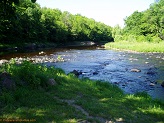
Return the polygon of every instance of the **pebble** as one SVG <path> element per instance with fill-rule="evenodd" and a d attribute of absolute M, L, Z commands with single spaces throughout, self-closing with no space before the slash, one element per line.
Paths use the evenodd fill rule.
<path fill-rule="evenodd" d="M 0 60 L 0 66 L 5 63 L 9 63 L 7 62 L 11 63 L 13 60 L 17 63 L 15 64 L 20 64 L 24 61 L 26 60 L 27 61 L 32 61 L 34 63 L 45 63 L 50 62 L 51 63 L 60 62 L 64 62 L 65 61 L 64 58 L 58 59 L 53 57 L 43 56 L 42 57 L 36 56 L 38 57 L 29 58 L 31 57 L 23 58 L 21 57 L 17 58 L 19 57 L 13 58 L 10 60 L 6 60 L 4 59 Z"/>
<path fill-rule="evenodd" d="M 132 69 L 129 71 L 134 72 L 141 72 L 141 70 L 139 69 Z"/>
<path fill-rule="evenodd" d="M 119 82 L 114 82 L 114 84 L 119 84 Z"/>
<path fill-rule="evenodd" d="M 155 84 L 154 83 L 150 83 L 150 86 L 155 86 Z"/>
<path fill-rule="evenodd" d="M 8 62 L 9 61 L 5 59 L 1 59 L 3 60 L 0 60 L 0 65 L 1 65 Z"/>
<path fill-rule="evenodd" d="M 162 87 L 164 87 L 164 80 L 161 84 Z"/>

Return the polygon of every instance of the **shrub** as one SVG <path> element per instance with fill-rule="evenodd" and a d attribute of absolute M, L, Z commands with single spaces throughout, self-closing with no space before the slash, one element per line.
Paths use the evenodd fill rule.
<path fill-rule="evenodd" d="M 136 36 L 134 35 L 129 35 L 127 40 L 131 42 L 135 42 L 136 40 Z"/>
<path fill-rule="evenodd" d="M 147 42 L 147 40 L 145 36 L 143 35 L 137 37 L 137 42 Z"/>
<path fill-rule="evenodd" d="M 123 40 L 123 36 L 121 35 L 115 35 L 114 41 L 119 42 L 117 41 L 122 41 Z"/>
<path fill-rule="evenodd" d="M 148 42 L 152 42 L 152 36 L 150 35 L 148 35 L 147 34 L 146 39 Z"/>
<path fill-rule="evenodd" d="M 16 81 L 16 85 L 19 86 L 29 86 L 33 88 L 43 87 L 47 86 L 47 82 L 49 78 L 48 71 L 47 73 L 48 69 L 44 66 L 38 65 L 33 64 L 28 61 L 24 61 L 22 64 L 18 65 L 14 63 L 8 64 L 6 64 L 3 68 L 3 70 L 7 72 L 12 75 L 13 79 Z"/>
<path fill-rule="evenodd" d="M 162 41 L 159 37 L 155 36 L 152 37 L 152 42 L 154 42 L 158 43 Z"/>

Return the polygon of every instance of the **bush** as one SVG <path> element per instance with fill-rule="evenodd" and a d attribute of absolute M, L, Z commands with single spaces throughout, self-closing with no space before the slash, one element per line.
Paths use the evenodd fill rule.
<path fill-rule="evenodd" d="M 116 42 L 121 41 L 123 40 L 123 36 L 121 35 L 115 35 L 114 41 Z"/>
<path fill-rule="evenodd" d="M 43 87 L 47 87 L 48 86 L 47 81 L 48 83 L 48 79 L 53 78 L 55 74 L 59 73 L 58 74 L 63 73 L 64 72 L 60 69 L 47 68 L 47 67 L 39 65 L 33 64 L 28 61 L 24 61 L 22 64 L 18 65 L 14 63 L 10 64 L 6 64 L 3 68 L 3 71 L 5 71 L 10 74 L 11 74 L 16 83 L 17 86 L 29 86 L 33 88 Z"/>
<path fill-rule="evenodd" d="M 25 84 L 30 86 L 34 88 L 36 88 L 40 86 L 44 86 L 48 80 L 48 79 L 44 72 L 47 70 L 43 69 L 41 68 L 43 67 L 36 65 L 29 63 L 31 62 L 25 61 L 18 67 L 14 71 L 16 74 L 13 76 L 18 77 L 19 81 L 19 82 L 23 82 L 23 84 Z M 22 84 L 22 83 L 19 83 L 21 84 Z"/>
<path fill-rule="evenodd" d="M 162 41 L 159 37 L 155 36 L 152 37 L 152 42 L 158 43 Z"/>
<path fill-rule="evenodd" d="M 148 35 L 147 34 L 146 39 L 148 42 L 152 42 L 152 36 L 150 35 Z"/>
<path fill-rule="evenodd" d="M 136 40 L 136 36 L 134 35 L 129 35 L 127 40 L 131 42 L 135 42 Z"/>
<path fill-rule="evenodd" d="M 147 40 L 145 36 L 143 35 L 137 37 L 137 42 L 147 42 Z"/>

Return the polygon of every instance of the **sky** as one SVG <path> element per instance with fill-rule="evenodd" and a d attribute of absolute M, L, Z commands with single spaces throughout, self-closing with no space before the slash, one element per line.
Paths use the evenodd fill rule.
<path fill-rule="evenodd" d="M 129 16 L 135 11 L 137 10 L 139 11 L 143 11 L 149 8 L 150 4 L 154 3 L 154 0 L 37 0 L 37 3 L 40 4 L 41 7 L 53 8 L 61 10 L 63 13 L 63 11 L 67 11 L 71 13 L 72 14 L 80 14 L 89 18 L 93 18 L 96 21 L 101 22 L 113 27 L 118 24 L 122 27 L 124 26 L 124 19 Z"/>

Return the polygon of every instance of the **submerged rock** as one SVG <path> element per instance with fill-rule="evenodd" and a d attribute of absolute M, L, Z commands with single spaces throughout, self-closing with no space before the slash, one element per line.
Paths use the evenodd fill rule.
<path fill-rule="evenodd" d="M 164 87 L 164 80 L 161 84 L 162 87 Z"/>
<path fill-rule="evenodd" d="M 150 75 L 154 75 L 158 72 L 156 72 L 157 68 L 155 67 L 153 68 L 149 68 L 147 74 Z"/>
<path fill-rule="evenodd" d="M 77 77 L 83 73 L 81 72 L 76 71 L 78 70 L 72 70 L 74 71 L 70 72 L 71 73 L 77 76 Z"/>
<path fill-rule="evenodd" d="M 147 74 L 152 75 L 156 74 L 156 72 L 152 71 L 148 71 Z"/>
<path fill-rule="evenodd" d="M 139 69 L 132 69 L 129 71 L 134 72 L 141 72 L 141 70 Z"/>
<path fill-rule="evenodd" d="M 153 83 L 148 84 L 151 86 L 155 86 L 155 84 Z"/>
<path fill-rule="evenodd" d="M 92 73 L 94 74 L 92 75 L 97 75 L 99 73 L 96 71 Z"/>

